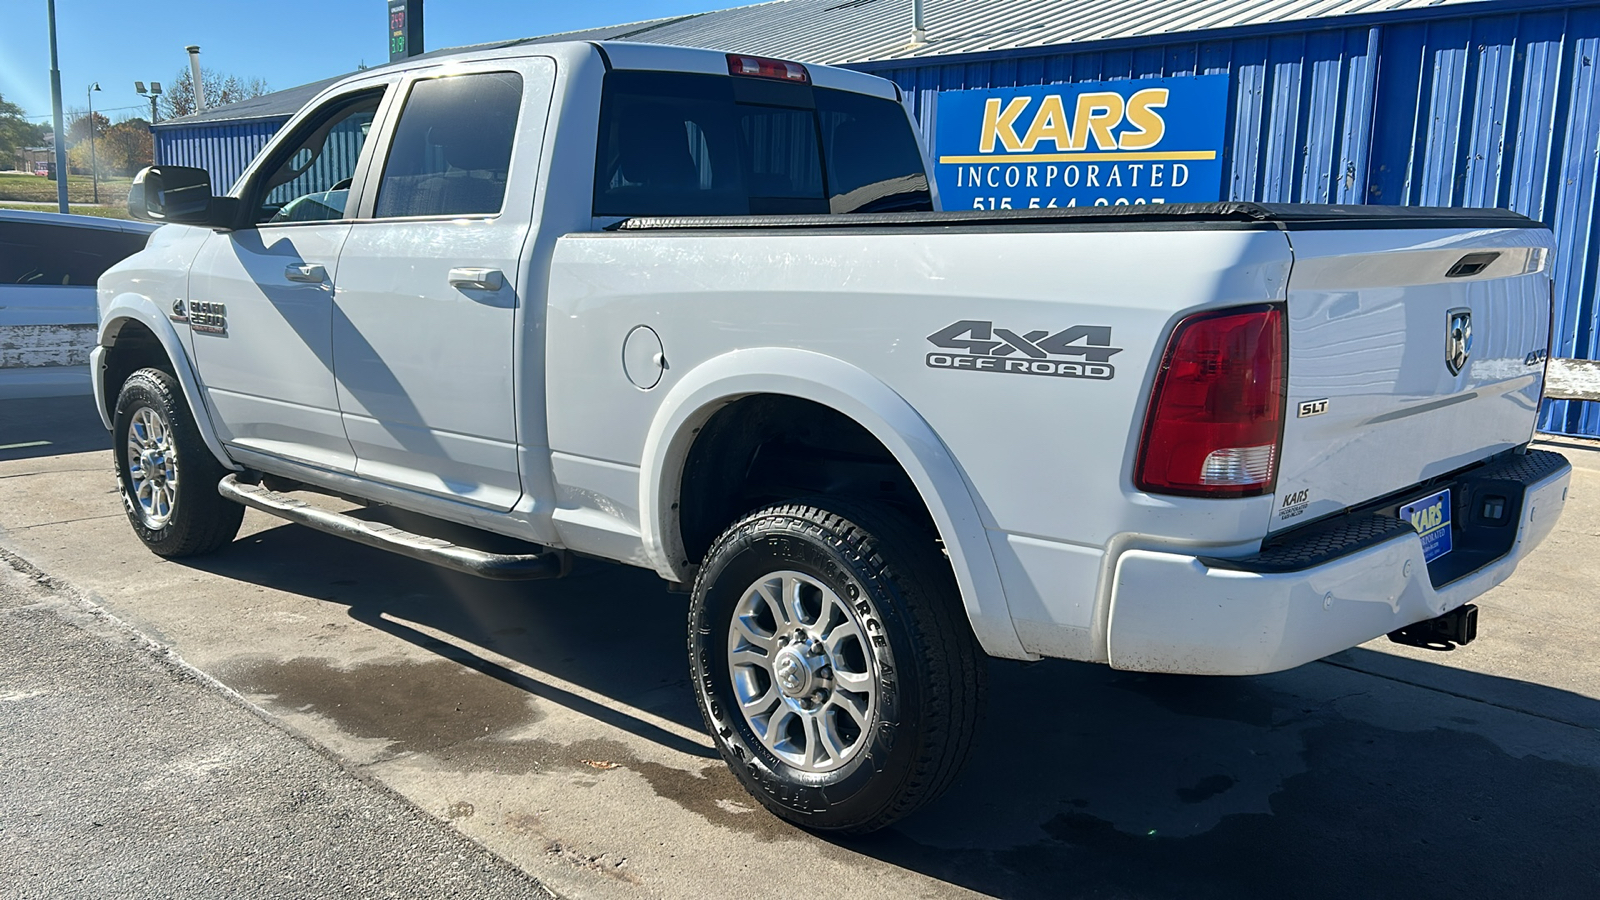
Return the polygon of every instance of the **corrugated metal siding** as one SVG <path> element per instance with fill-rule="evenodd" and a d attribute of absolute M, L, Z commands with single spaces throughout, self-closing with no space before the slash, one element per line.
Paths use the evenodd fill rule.
<path fill-rule="evenodd" d="M 365 137 L 364 131 L 350 125 L 347 119 L 345 124 L 340 125 L 328 134 L 320 154 L 308 168 L 295 178 L 276 187 L 266 196 L 269 203 L 282 204 L 308 194 L 330 190 L 355 172 Z"/>
<path fill-rule="evenodd" d="M 154 131 L 156 138 L 155 160 L 159 164 L 179 165 L 206 169 L 210 174 L 214 188 L 221 189 L 232 186 L 256 155 L 288 119 L 284 117 L 187 126 L 156 126 Z"/>
<path fill-rule="evenodd" d="M 1022 51 L 981 60 L 856 66 L 893 79 L 907 92 L 930 146 L 939 91 L 1052 83 L 1223 73 L 1232 74 L 1232 111 L 1225 154 L 1226 195 L 1231 199 L 1277 202 L 1364 203 L 1506 207 L 1548 223 L 1556 236 L 1556 357 L 1600 359 L 1600 84 L 1600 4 L 1589 6 L 1210 41 L 1200 40 L 1049 54 Z M 1600 402 L 1547 401 L 1539 422 L 1543 430 L 1600 437 Z"/>

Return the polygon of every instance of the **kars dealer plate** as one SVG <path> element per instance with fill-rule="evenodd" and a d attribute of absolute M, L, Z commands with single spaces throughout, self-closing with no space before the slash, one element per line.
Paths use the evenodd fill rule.
<path fill-rule="evenodd" d="M 1450 552 L 1452 547 L 1450 491 L 1448 489 L 1401 507 L 1397 512 L 1400 518 L 1410 523 L 1421 537 L 1425 561 L 1430 562 Z"/>

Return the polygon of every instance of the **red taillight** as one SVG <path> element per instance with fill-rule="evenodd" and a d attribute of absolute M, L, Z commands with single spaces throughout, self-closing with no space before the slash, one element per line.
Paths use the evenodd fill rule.
<path fill-rule="evenodd" d="M 809 74 L 804 65 L 787 61 L 734 54 L 727 54 L 726 58 L 730 75 L 769 78 L 800 83 L 810 83 Z"/>
<path fill-rule="evenodd" d="M 1170 338 L 1155 382 L 1135 471 L 1135 483 L 1142 490 L 1159 493 L 1214 497 L 1253 496 L 1270 492 L 1275 485 L 1285 401 L 1285 357 L 1282 310 L 1275 305 L 1197 314 L 1180 322 Z"/>

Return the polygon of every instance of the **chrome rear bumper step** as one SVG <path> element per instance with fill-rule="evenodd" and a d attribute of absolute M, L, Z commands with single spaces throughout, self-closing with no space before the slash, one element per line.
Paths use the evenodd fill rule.
<path fill-rule="evenodd" d="M 566 551 L 552 550 L 529 554 L 501 554 L 464 547 L 445 540 L 409 532 L 384 523 L 372 522 L 315 507 L 303 500 L 275 492 L 261 485 L 240 482 L 237 475 L 229 475 L 218 484 L 219 494 L 228 499 L 281 518 L 379 549 L 396 553 L 457 571 L 492 580 L 511 581 L 561 577 L 569 572 L 571 556 Z"/>

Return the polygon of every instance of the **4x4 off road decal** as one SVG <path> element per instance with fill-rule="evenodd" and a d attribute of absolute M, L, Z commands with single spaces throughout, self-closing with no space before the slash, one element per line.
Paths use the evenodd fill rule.
<path fill-rule="evenodd" d="M 929 352 L 925 364 L 931 368 L 1108 380 L 1114 378 L 1115 370 L 1108 360 L 1123 349 L 1111 346 L 1111 328 L 1107 326 L 1075 326 L 1053 333 L 1042 329 L 1020 333 L 1004 328 L 995 328 L 991 321 L 961 320 L 927 337 L 935 347 L 966 352 Z"/>

